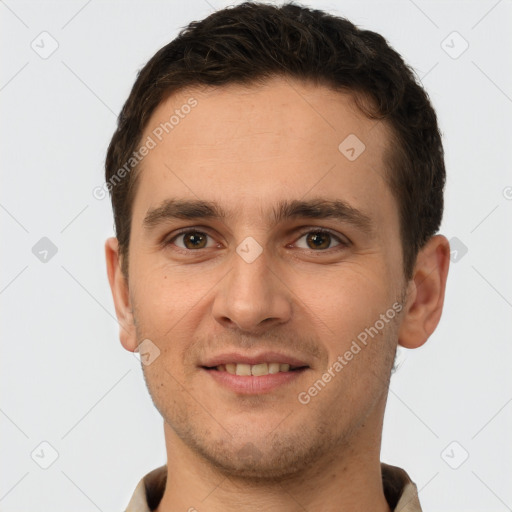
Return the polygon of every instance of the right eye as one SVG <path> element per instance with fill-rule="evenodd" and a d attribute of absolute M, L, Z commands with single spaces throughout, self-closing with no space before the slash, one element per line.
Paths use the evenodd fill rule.
<path fill-rule="evenodd" d="M 189 229 L 181 232 L 169 239 L 165 243 L 166 246 L 171 244 L 175 245 L 181 249 L 188 250 L 193 250 L 202 249 L 214 246 L 213 240 L 211 240 L 211 244 L 208 246 L 208 241 L 209 235 L 203 232 Z"/>

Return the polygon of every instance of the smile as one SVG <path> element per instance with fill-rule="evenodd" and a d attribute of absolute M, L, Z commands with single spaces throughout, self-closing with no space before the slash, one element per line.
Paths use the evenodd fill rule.
<path fill-rule="evenodd" d="M 305 367 L 294 367 L 289 364 L 275 362 L 267 363 L 265 362 L 252 365 L 243 363 L 232 363 L 222 364 L 212 368 L 206 368 L 222 372 L 226 372 L 233 375 L 244 376 L 264 376 L 270 374 L 276 374 L 280 372 L 289 372 L 298 370 Z"/>

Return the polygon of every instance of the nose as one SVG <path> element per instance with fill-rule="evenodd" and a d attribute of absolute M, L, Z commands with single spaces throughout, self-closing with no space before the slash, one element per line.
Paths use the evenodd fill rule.
<path fill-rule="evenodd" d="M 256 333 L 287 322 L 291 318 L 292 310 L 292 294 L 282 277 L 278 276 L 278 270 L 271 268 L 271 261 L 264 250 L 253 262 L 246 262 L 237 252 L 233 254 L 231 262 L 231 269 L 220 283 L 214 301 L 212 312 L 215 319 L 225 327 L 235 328 L 252 333 Z"/>

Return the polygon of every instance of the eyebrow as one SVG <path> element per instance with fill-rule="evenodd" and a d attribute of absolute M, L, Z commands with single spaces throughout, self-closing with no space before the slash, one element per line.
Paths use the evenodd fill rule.
<path fill-rule="evenodd" d="M 308 200 L 283 200 L 273 207 L 272 213 L 271 224 L 276 225 L 286 220 L 305 218 L 310 219 L 335 219 L 352 225 L 369 235 L 373 234 L 375 227 L 374 223 L 370 216 L 341 200 L 330 200 L 320 198 Z M 171 220 L 178 219 L 190 220 L 209 219 L 225 221 L 236 216 L 233 212 L 229 214 L 217 203 L 212 201 L 196 200 L 167 199 L 157 207 L 148 210 L 143 221 L 144 228 L 149 231 L 159 225 Z"/>

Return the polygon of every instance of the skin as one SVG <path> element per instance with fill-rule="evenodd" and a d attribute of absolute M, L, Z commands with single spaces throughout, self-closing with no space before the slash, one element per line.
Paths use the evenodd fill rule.
<path fill-rule="evenodd" d="M 144 159 L 133 207 L 128 280 L 123 277 L 116 238 L 108 239 L 105 246 L 109 280 L 120 325 L 120 342 L 131 352 L 147 338 L 161 350 L 157 358 L 143 369 L 149 392 L 163 418 L 168 460 L 168 483 L 158 511 L 196 510 L 389 511 L 382 487 L 379 455 L 387 390 L 397 344 L 410 348 L 421 347 L 436 328 L 442 311 L 449 260 L 449 244 L 444 236 L 434 235 L 419 253 L 411 281 L 404 278 L 397 203 L 384 179 L 388 128 L 365 117 L 354 105 L 351 96 L 323 87 L 276 77 L 259 87 L 231 85 L 218 88 L 189 88 L 171 96 L 156 109 L 143 136 L 143 140 L 193 95 L 199 103 Z M 305 360 L 310 368 L 293 381 L 267 394 L 241 395 L 222 387 L 198 366 L 205 357 L 231 351 L 253 353 L 258 350 L 280 350 Z M 369 217 L 374 228 L 371 234 L 350 223 L 334 219 L 286 219 L 272 226 L 272 208 L 281 200 L 305 199 L 343 200 Z M 231 216 L 221 219 L 169 220 L 147 231 L 142 223 L 147 212 L 169 198 L 216 200 Z M 358 334 L 371 326 L 398 301 L 403 308 L 306 406 L 297 399 L 300 392 L 308 390 L 349 347 Z M 355 161 L 349 161 L 337 148 L 349 134 L 355 134 L 367 147 Z M 249 264 L 235 250 L 249 235 L 259 243 L 263 252 Z M 197 250 L 184 236 L 172 239 L 177 230 L 188 226 L 208 235 L 206 245 Z M 318 249 L 307 237 L 321 227 L 335 235 L 324 239 L 327 249 Z M 254 455 L 252 460 L 242 457 L 248 450 Z"/>

